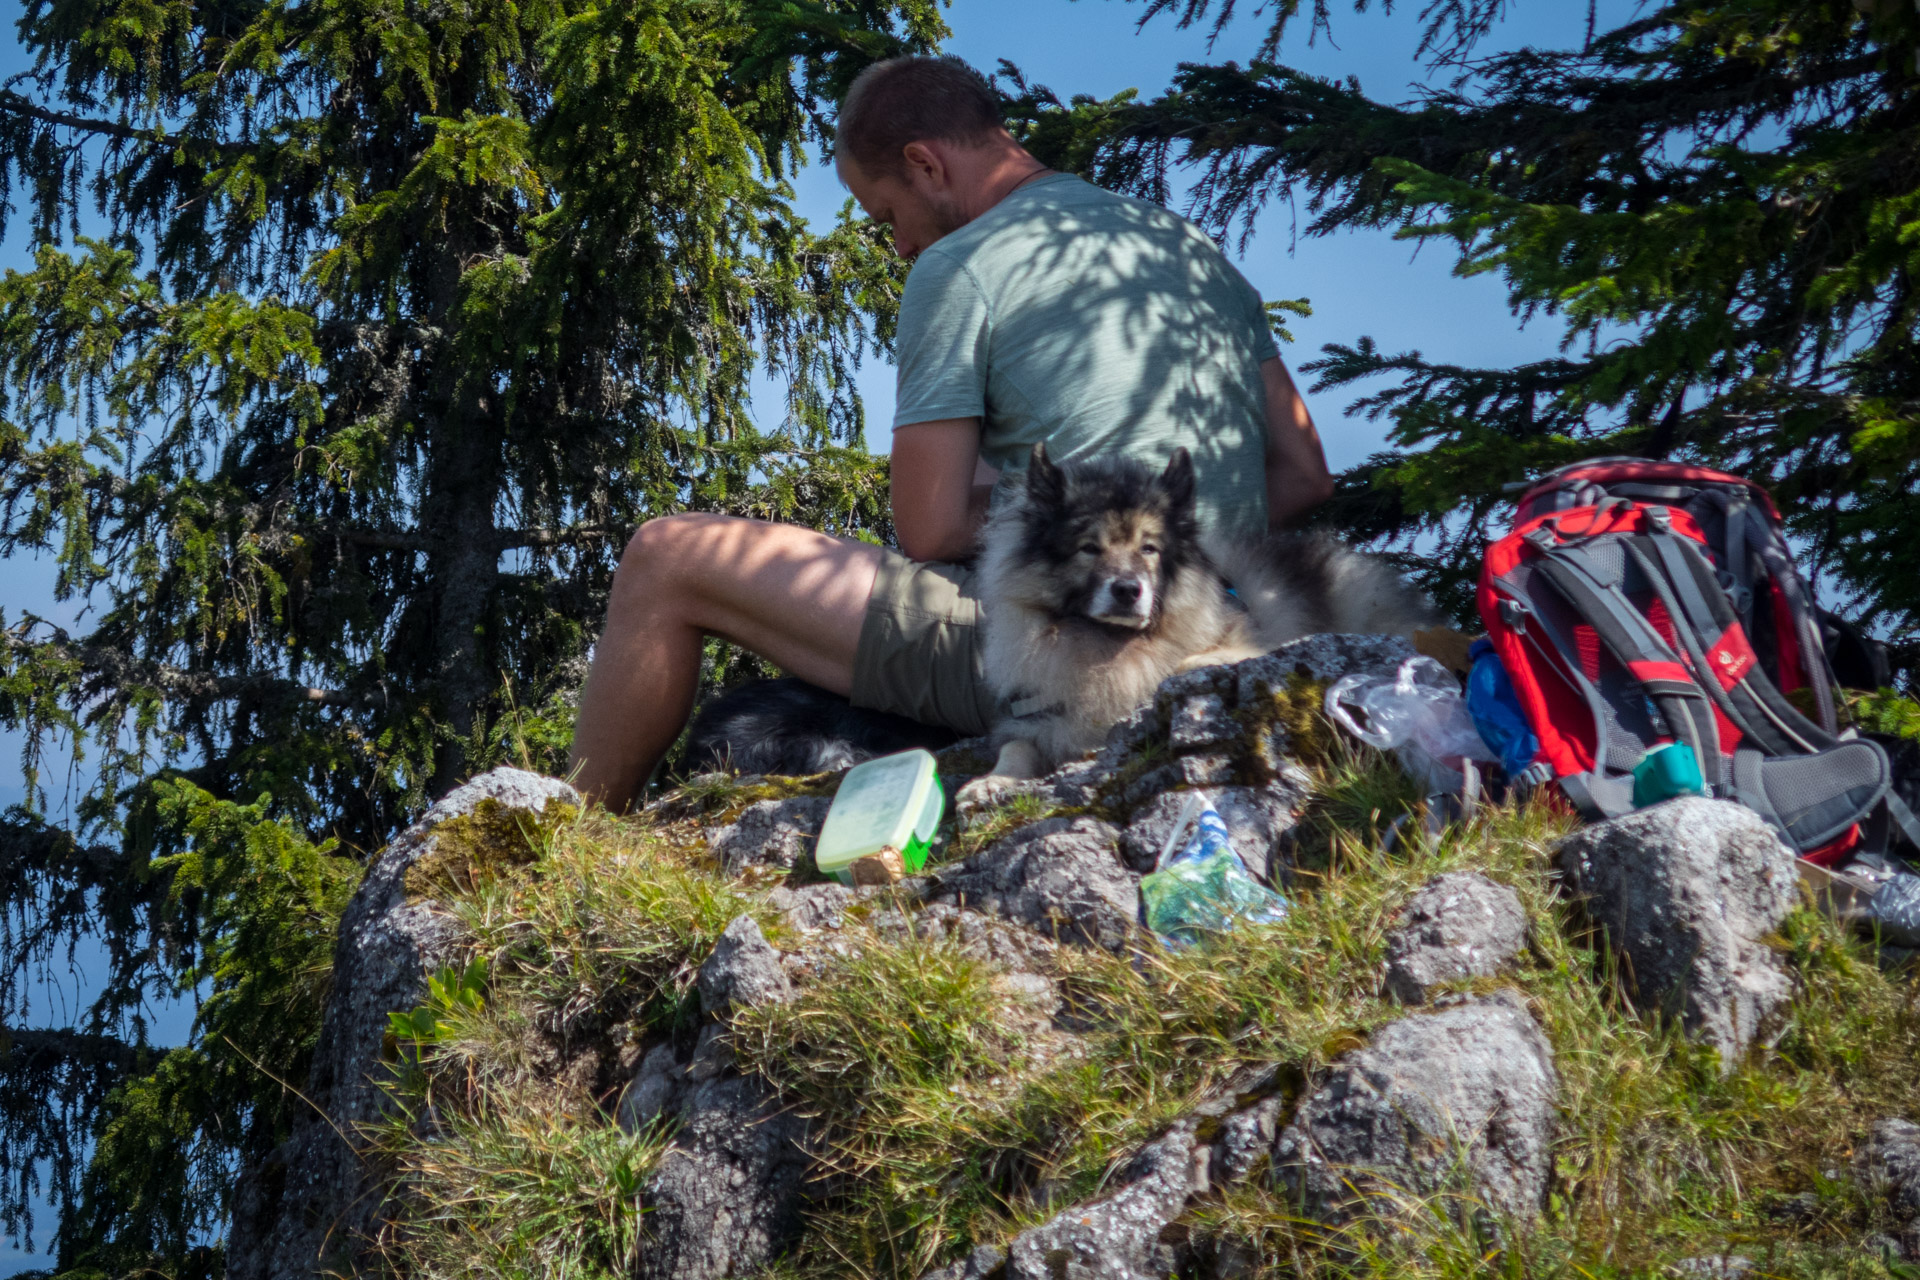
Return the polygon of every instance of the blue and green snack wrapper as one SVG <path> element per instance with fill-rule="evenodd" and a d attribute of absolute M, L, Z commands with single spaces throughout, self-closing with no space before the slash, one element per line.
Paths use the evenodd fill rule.
<path fill-rule="evenodd" d="M 1149 929 L 1172 947 L 1198 944 L 1204 934 L 1231 931 L 1236 925 L 1275 923 L 1285 918 L 1289 906 L 1285 899 L 1257 881 L 1231 844 L 1227 828 L 1215 809 L 1197 793 L 1184 810 L 1154 872 L 1142 878 L 1143 919 Z M 1173 853 L 1174 844 L 1191 824 L 1193 834 Z"/>

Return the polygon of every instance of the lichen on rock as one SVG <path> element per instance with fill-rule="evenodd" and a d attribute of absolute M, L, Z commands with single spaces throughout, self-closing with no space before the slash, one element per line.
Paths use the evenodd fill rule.
<path fill-rule="evenodd" d="M 472 893 L 481 883 L 532 863 L 539 857 L 546 835 L 555 827 L 579 816 L 579 802 L 548 803 L 535 810 L 517 789 L 502 789 L 505 799 L 486 794 L 468 811 L 445 818 L 434 826 L 432 844 L 406 866 L 403 881 L 408 898 L 418 900 Z"/>
<path fill-rule="evenodd" d="M 1618 958 L 1619 980 L 1636 1004 L 1678 1018 L 1691 1034 L 1720 1053 L 1722 1071 L 1730 1071 L 1751 1046 L 1779 1027 L 1777 1015 L 1792 993 L 1792 982 L 1767 939 L 1800 899 L 1793 855 L 1761 817 L 1733 801 L 1685 797 L 1585 828 L 1567 839 L 1557 855 L 1569 886 Z"/>
<path fill-rule="evenodd" d="M 1395 1020 L 1375 1033 L 1366 1045 L 1337 1060 L 1276 1141 L 1273 1166 L 1308 1218 L 1336 1224 L 1358 1215 L 1393 1218 L 1419 1214 L 1423 1200 L 1452 1197 L 1459 1212 L 1485 1207 L 1524 1222 L 1542 1209 L 1551 1168 L 1553 1125 L 1560 1084 L 1551 1047 L 1522 1000 L 1510 991 Z"/>

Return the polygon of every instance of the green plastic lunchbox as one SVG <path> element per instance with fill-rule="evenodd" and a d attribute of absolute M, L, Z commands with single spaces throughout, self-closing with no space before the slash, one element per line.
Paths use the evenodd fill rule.
<path fill-rule="evenodd" d="M 919 748 L 870 760 L 848 770 L 831 805 L 816 845 L 816 867 L 847 885 L 885 884 L 922 869 L 944 810 L 944 794 L 932 754 Z"/>

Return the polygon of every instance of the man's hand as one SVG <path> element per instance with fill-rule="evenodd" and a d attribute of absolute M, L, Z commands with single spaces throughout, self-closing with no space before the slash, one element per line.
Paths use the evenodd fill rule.
<path fill-rule="evenodd" d="M 1265 480 L 1269 526 L 1276 529 L 1288 526 L 1331 496 L 1334 486 L 1313 421 L 1284 364 L 1277 356 L 1264 360 L 1260 366 L 1266 401 L 1266 443 Z"/>
<path fill-rule="evenodd" d="M 960 561 L 972 556 L 980 523 L 984 517 L 994 474 L 978 457 L 982 422 L 976 417 L 916 423 L 895 428 L 892 447 L 891 490 L 894 525 L 902 551 L 916 561 Z"/>

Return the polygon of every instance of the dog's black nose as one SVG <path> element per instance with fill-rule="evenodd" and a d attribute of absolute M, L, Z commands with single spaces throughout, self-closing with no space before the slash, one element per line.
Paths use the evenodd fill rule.
<path fill-rule="evenodd" d="M 1109 586 L 1111 597 L 1118 604 L 1131 606 L 1139 601 L 1141 594 L 1141 585 L 1137 580 L 1129 578 L 1120 578 L 1112 581 Z"/>

